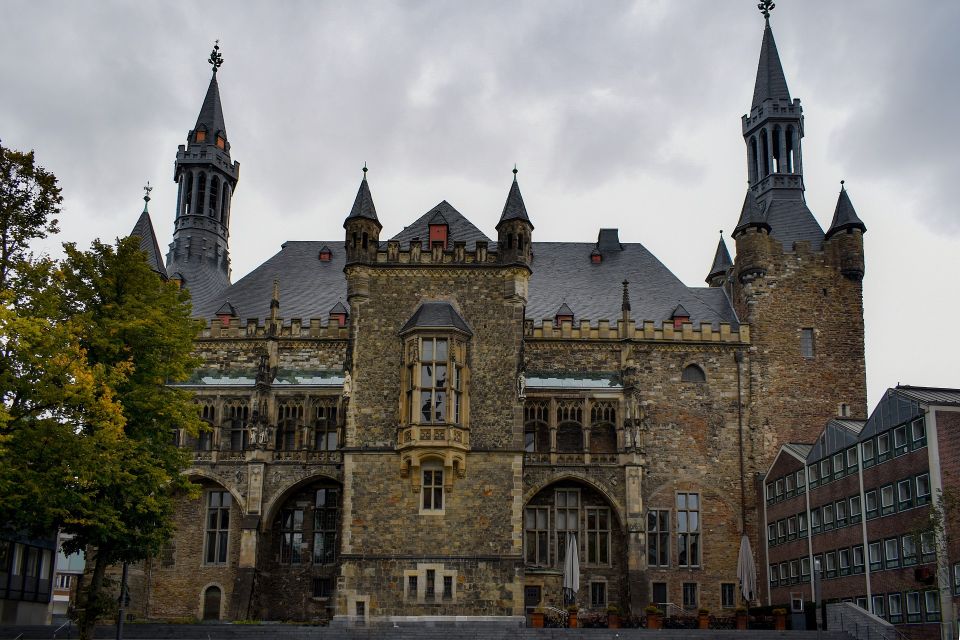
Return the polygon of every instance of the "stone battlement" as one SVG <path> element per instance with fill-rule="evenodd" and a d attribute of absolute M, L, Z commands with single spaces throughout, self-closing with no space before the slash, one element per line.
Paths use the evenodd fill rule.
<path fill-rule="evenodd" d="M 691 323 L 684 323 L 680 329 L 676 329 L 670 321 L 664 321 L 659 329 L 653 321 L 643 321 L 639 327 L 633 319 L 626 322 L 619 320 L 613 323 L 606 319 L 597 321 L 595 325 L 588 319 L 581 319 L 577 325 L 567 320 L 557 325 L 552 318 L 544 318 L 541 326 L 533 326 L 529 318 L 525 327 L 525 337 L 533 339 L 612 340 L 628 339 L 648 341 L 695 342 L 750 343 L 749 325 L 741 325 L 738 330 L 734 330 L 729 323 L 719 323 L 719 330 L 714 330 L 711 323 L 702 323 L 697 328 Z"/>
<path fill-rule="evenodd" d="M 347 326 L 339 326 L 336 320 L 328 320 L 326 325 L 321 319 L 313 318 L 304 322 L 299 318 L 292 318 L 285 325 L 283 318 L 276 321 L 279 328 L 276 334 L 279 338 L 303 338 L 341 340 L 347 340 L 349 330 Z M 240 338 L 249 337 L 263 338 L 269 336 L 270 320 L 265 320 L 262 324 L 258 318 L 252 318 L 242 322 L 240 318 L 231 318 L 226 323 L 218 318 L 214 318 L 200 333 L 200 338 Z"/>

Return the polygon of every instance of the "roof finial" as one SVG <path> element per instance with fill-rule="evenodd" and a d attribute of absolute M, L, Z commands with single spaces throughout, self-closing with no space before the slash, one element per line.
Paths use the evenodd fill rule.
<path fill-rule="evenodd" d="M 721 228 L 720 232 L 720 236 L 722 241 L 723 235 L 723 231 Z"/>
<path fill-rule="evenodd" d="M 775 7 L 775 3 L 771 0 L 763 0 L 757 5 L 758 8 L 764 16 L 765 20 L 769 21 L 770 13 Z"/>
<path fill-rule="evenodd" d="M 363 175 L 363 180 L 366 180 L 366 175 L 368 171 L 367 164 L 365 161 L 362 169 Z"/>
<path fill-rule="evenodd" d="M 215 43 L 214 47 L 207 61 L 212 65 L 213 69 L 213 74 L 215 75 L 218 69 L 223 63 L 223 57 L 219 51 L 219 40 L 217 39 Z"/>
<path fill-rule="evenodd" d="M 845 191 L 845 180 L 842 179 L 840 182 L 841 184 L 841 191 Z"/>
<path fill-rule="evenodd" d="M 148 179 L 147 184 L 143 187 L 144 193 L 143 200 L 145 201 L 143 212 L 146 213 L 148 212 L 148 204 L 151 198 L 150 193 L 153 189 Z"/>
<path fill-rule="evenodd" d="M 515 164 L 512 172 L 514 175 L 514 180 L 516 183 L 517 178 L 518 170 L 516 162 Z"/>

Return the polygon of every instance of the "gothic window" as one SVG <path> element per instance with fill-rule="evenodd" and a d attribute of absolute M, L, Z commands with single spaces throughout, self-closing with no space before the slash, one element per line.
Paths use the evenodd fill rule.
<path fill-rule="evenodd" d="M 421 510 L 425 512 L 442 512 L 444 507 L 443 468 L 437 463 L 432 461 L 423 465 L 422 470 L 422 484 L 421 491 L 422 497 Z"/>
<path fill-rule="evenodd" d="M 586 538 L 587 546 L 586 560 L 588 564 L 599 565 L 609 565 L 610 561 L 610 512 L 608 507 L 586 507 Z"/>
<path fill-rule="evenodd" d="M 579 542 L 580 500 L 580 492 L 576 489 L 557 489 L 555 493 L 555 520 L 557 561 L 562 564 L 566 555 L 566 544 L 568 532 L 572 532 Z"/>
<path fill-rule="evenodd" d="M 317 489 L 314 510 L 313 564 L 332 564 L 336 558 L 336 540 L 339 518 L 339 489 Z"/>
<path fill-rule="evenodd" d="M 762 163 L 761 178 L 770 174 L 770 159 L 768 139 L 766 131 L 765 129 L 760 131 L 760 149 L 762 156 Z"/>
<path fill-rule="evenodd" d="M 220 191 L 220 177 L 214 176 L 211 180 L 208 205 L 208 214 L 212 217 L 216 217 L 217 207 L 217 201 Z"/>
<path fill-rule="evenodd" d="M 700 510 L 699 493 L 678 493 L 676 497 L 677 507 L 677 530 L 678 552 L 678 565 L 692 567 L 700 565 Z"/>
<path fill-rule="evenodd" d="M 613 453 L 617 451 L 616 420 L 616 403 L 612 401 L 595 401 L 591 406 L 590 450 L 593 453 Z"/>
<path fill-rule="evenodd" d="M 205 545 L 204 560 L 206 564 L 225 564 L 227 560 L 230 518 L 230 510 L 232 499 L 229 491 L 210 491 L 207 495 L 207 513 L 205 527 Z"/>
<path fill-rule="evenodd" d="M 297 401 L 281 402 L 277 409 L 277 424 L 275 448 L 279 450 L 291 451 L 297 448 L 297 433 L 303 417 L 303 406 L 301 402 Z"/>
<path fill-rule="evenodd" d="M 549 507 L 527 507 L 525 511 L 525 557 L 528 564 L 540 566 L 546 566 L 550 565 L 549 548 Z"/>
<path fill-rule="evenodd" d="M 549 401 L 529 401 L 525 404 L 524 411 L 525 437 L 525 452 L 548 452 L 550 448 L 550 438 L 548 421 Z"/>
<path fill-rule="evenodd" d="M 782 172 L 783 166 L 783 160 L 781 156 L 782 131 L 781 126 L 775 126 L 773 131 L 772 140 L 772 154 L 774 163 L 773 170 L 776 173 Z"/>
<path fill-rule="evenodd" d="M 794 143 L 795 131 L 793 125 L 788 125 L 786 132 L 786 155 L 785 159 L 786 165 L 785 170 L 790 173 L 797 173 Z"/>
<path fill-rule="evenodd" d="M 647 540 L 648 544 L 648 566 L 669 566 L 670 514 L 670 510 L 649 510 L 648 515 Z"/>
<path fill-rule="evenodd" d="M 758 179 L 758 154 L 757 139 L 755 136 L 750 138 L 750 174 L 751 182 L 756 182 Z"/>
<path fill-rule="evenodd" d="M 194 442 L 196 451 L 208 451 L 212 449 L 213 435 L 215 420 L 215 408 L 212 403 L 205 402 L 200 405 L 201 419 L 204 423 Z"/>
<path fill-rule="evenodd" d="M 229 434 L 229 449 L 233 451 L 241 451 L 247 448 L 249 441 L 249 432 L 248 428 L 249 412 L 249 407 L 245 401 L 239 400 L 228 403 L 224 408 L 225 425 Z"/>
<path fill-rule="evenodd" d="M 197 202 L 196 213 L 199 215 L 203 213 L 203 209 L 206 196 L 206 188 L 207 186 L 206 173 L 200 172 L 197 179 Z"/>
<path fill-rule="evenodd" d="M 183 214 L 185 215 L 193 213 L 192 209 L 193 193 L 193 173 L 189 171 L 184 173 L 182 180 L 184 186 L 183 197 L 184 206 L 183 209 Z"/>
<path fill-rule="evenodd" d="M 315 407 L 314 434 L 314 450 L 331 451 L 338 449 L 337 411 L 337 407 L 334 400 L 318 402 Z"/>
<path fill-rule="evenodd" d="M 557 403 L 557 421 L 558 425 L 557 436 L 557 449 L 561 452 L 583 452 L 583 430 L 582 426 L 583 412 L 581 401 L 564 401 Z"/>
<path fill-rule="evenodd" d="M 702 368 L 694 364 L 692 364 L 685 367 L 682 372 L 681 379 L 682 382 L 695 383 L 702 383 L 706 381 L 705 373 Z"/>
<path fill-rule="evenodd" d="M 303 535 L 304 513 L 303 509 L 284 509 L 281 513 L 281 537 L 280 560 L 281 564 L 291 564 L 296 565 L 301 564 L 303 557 Z"/>
<path fill-rule="evenodd" d="M 228 185 L 225 180 L 222 185 L 221 190 L 219 206 L 219 219 L 221 223 L 226 224 L 227 199 L 228 193 Z"/>

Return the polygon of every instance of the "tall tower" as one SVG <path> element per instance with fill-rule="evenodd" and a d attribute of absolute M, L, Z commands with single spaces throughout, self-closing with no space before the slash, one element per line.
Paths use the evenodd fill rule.
<path fill-rule="evenodd" d="M 209 59 L 212 69 L 212 76 L 194 128 L 189 131 L 186 145 L 180 145 L 176 155 L 174 179 L 178 186 L 178 192 L 174 234 L 167 256 L 167 271 L 171 279 L 177 279 L 191 292 L 195 309 L 202 306 L 230 284 L 229 233 L 230 203 L 238 181 L 239 163 L 231 160 L 216 73 L 224 61 L 216 43 Z"/>
<path fill-rule="evenodd" d="M 758 5 L 766 18 L 750 113 L 742 117 L 742 133 L 746 144 L 748 185 L 738 223 L 732 234 L 736 244 L 736 261 L 727 284 L 740 319 L 750 325 L 752 344 L 748 408 L 751 433 L 762 434 L 762 441 L 756 441 L 756 458 L 763 463 L 785 442 L 810 442 L 829 419 L 839 415 L 866 416 L 866 391 L 862 292 L 864 224 L 857 216 L 845 191 L 841 191 L 833 224 L 826 235 L 805 203 L 801 141 L 805 133 L 800 99 L 791 98 L 769 20 L 773 2 L 765 0 Z M 722 284 L 719 266 L 711 270 L 710 285 Z"/>
<path fill-rule="evenodd" d="M 515 263 L 522 264 L 529 267 L 532 255 L 532 234 L 533 226 L 528 216 L 518 184 L 517 177 L 518 169 L 514 167 L 513 172 L 514 178 L 499 221 L 496 227 L 498 234 L 498 251 L 501 262 L 506 264 Z"/>

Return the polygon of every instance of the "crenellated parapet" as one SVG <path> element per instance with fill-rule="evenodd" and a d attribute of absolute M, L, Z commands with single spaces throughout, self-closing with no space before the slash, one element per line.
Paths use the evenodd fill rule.
<path fill-rule="evenodd" d="M 645 321 L 639 324 L 633 320 L 612 322 L 606 319 L 598 320 L 595 324 L 589 319 L 582 319 L 576 324 L 570 321 L 555 322 L 553 318 L 544 318 L 540 327 L 527 320 L 524 333 L 526 339 L 584 340 L 621 340 L 625 339 L 649 341 L 700 343 L 727 343 L 750 344 L 750 327 L 743 324 L 736 328 L 728 323 L 720 323 L 716 330 L 711 323 L 700 323 L 699 327 L 689 322 L 681 324 L 679 329 L 669 322 L 663 322 L 659 328 L 654 321 Z"/>
<path fill-rule="evenodd" d="M 309 319 L 305 322 L 299 318 L 292 318 L 286 324 L 282 318 L 277 323 L 280 332 L 275 337 L 286 338 L 306 338 L 315 339 L 346 340 L 349 335 L 349 328 L 328 320 L 316 318 Z M 270 323 L 254 318 L 244 321 L 235 317 L 227 319 L 213 318 L 208 326 L 201 330 L 199 339 L 222 338 L 263 338 L 270 337 Z"/>

